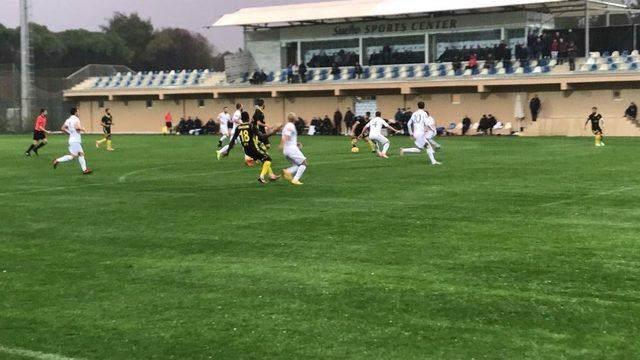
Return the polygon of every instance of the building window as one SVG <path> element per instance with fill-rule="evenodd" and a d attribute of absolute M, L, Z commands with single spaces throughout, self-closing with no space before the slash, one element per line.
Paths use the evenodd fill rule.
<path fill-rule="evenodd" d="M 98 107 L 100 108 L 104 108 L 104 100 L 98 100 Z"/>
<path fill-rule="evenodd" d="M 198 107 L 202 107 L 201 108 L 205 106 L 205 102 L 204 99 L 198 99 Z"/>
<path fill-rule="evenodd" d="M 359 54 L 360 52 L 358 39 L 347 39 L 345 40 L 330 40 L 324 41 L 302 42 L 301 45 L 302 58 L 308 67 L 331 67 L 334 62 L 339 66 L 352 66 L 359 62 Z"/>
<path fill-rule="evenodd" d="M 455 60 L 463 61 L 467 61 L 472 53 L 477 54 L 479 60 L 485 60 L 488 54 L 495 52 L 494 47 L 498 46 L 501 42 L 501 29 L 483 31 L 452 33 L 446 33 L 431 35 L 429 39 L 430 46 L 430 58 L 431 62 L 451 62 Z"/>
<path fill-rule="evenodd" d="M 364 51 L 364 57 L 363 62 L 367 65 L 411 64 L 419 64 L 425 62 L 425 36 L 402 36 L 400 37 L 365 38 L 363 41 Z"/>
<path fill-rule="evenodd" d="M 146 108 L 152 108 L 153 106 L 153 101 L 151 100 L 146 100 Z"/>
<path fill-rule="evenodd" d="M 454 104 L 460 104 L 461 102 L 461 95 L 459 94 L 451 94 L 451 103 Z"/>

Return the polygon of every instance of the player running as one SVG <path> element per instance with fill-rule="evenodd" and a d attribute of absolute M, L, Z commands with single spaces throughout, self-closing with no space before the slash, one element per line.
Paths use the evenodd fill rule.
<path fill-rule="evenodd" d="M 228 112 L 228 108 L 223 106 L 223 111 L 219 114 L 217 119 L 219 123 L 220 127 L 221 138 L 219 140 L 218 144 L 218 148 L 221 148 L 223 145 L 223 141 L 230 138 L 229 131 L 229 125 L 231 125 L 231 116 Z"/>
<path fill-rule="evenodd" d="M 101 143 L 106 142 L 107 144 L 107 151 L 115 151 L 112 147 L 111 136 L 111 127 L 113 124 L 113 118 L 110 113 L 110 109 L 106 107 L 105 114 L 101 120 L 101 125 L 103 129 L 103 139 L 96 141 L 96 148 L 100 148 Z"/>
<path fill-rule="evenodd" d="M 297 142 L 297 131 L 294 123 L 297 119 L 297 115 L 294 113 L 289 113 L 286 120 L 287 122 L 282 131 L 282 138 L 280 146 L 286 159 L 292 164 L 292 166 L 283 170 L 283 177 L 294 185 L 304 185 L 300 180 L 308 165 L 306 159 L 301 150 L 302 145 Z"/>
<path fill-rule="evenodd" d="M 273 129 L 271 133 L 263 134 L 258 131 L 257 124 L 250 122 L 248 112 L 242 112 L 241 116 L 243 123 L 237 126 L 234 134 L 229 144 L 224 148 L 218 152 L 218 158 L 228 155 L 235 145 L 236 141 L 240 142 L 244 149 L 245 156 L 257 161 L 263 162 L 262 168 L 258 180 L 260 183 L 265 184 L 269 182 L 264 177 L 268 175 L 272 182 L 281 177 L 274 174 L 271 168 L 272 160 L 267 151 L 264 141 L 278 129 Z"/>
<path fill-rule="evenodd" d="M 53 161 L 53 168 L 56 169 L 59 163 L 66 162 L 77 158 L 82 170 L 82 175 L 87 175 L 92 173 L 92 170 L 87 168 L 86 162 L 82 148 L 81 133 L 86 131 L 82 127 L 79 117 L 77 115 L 78 112 L 76 108 L 72 108 L 70 112 L 70 116 L 64 123 L 61 129 L 64 132 L 69 135 L 68 146 L 69 153 Z"/>
<path fill-rule="evenodd" d="M 390 145 L 390 141 L 386 137 L 382 135 L 381 128 L 386 128 L 394 132 L 394 133 L 398 133 L 398 131 L 390 126 L 381 116 L 381 112 L 377 111 L 375 115 L 376 117 L 369 121 L 365 126 L 360 137 L 366 132 L 368 131 L 369 139 L 375 143 L 378 156 L 384 158 L 388 158 L 387 153 Z"/>
<path fill-rule="evenodd" d="M 441 146 L 437 141 L 436 143 L 435 138 L 437 135 L 436 123 L 435 120 L 427 110 L 426 112 L 428 116 L 426 123 L 427 129 L 426 135 L 425 135 L 427 140 L 436 150 L 441 148 Z"/>
<path fill-rule="evenodd" d="M 254 114 L 252 118 L 253 122 L 257 125 L 259 132 L 265 134 L 267 131 L 267 127 L 265 121 L 265 113 L 264 115 L 265 104 L 263 99 L 257 99 L 256 106 Z M 270 143 L 267 137 L 264 142 L 264 143 L 268 150 L 270 147 Z"/>
<path fill-rule="evenodd" d="M 431 143 L 426 139 L 426 132 L 431 131 L 435 133 L 436 131 L 434 123 L 427 120 L 429 116 L 425 110 L 425 103 L 421 101 L 418 104 L 418 110 L 412 114 L 411 118 L 407 124 L 409 134 L 413 137 L 416 147 L 410 148 L 402 148 L 400 151 L 400 155 L 404 155 L 410 153 L 419 153 L 426 148 L 427 153 L 432 165 L 441 165 L 441 163 L 436 160 L 434 154 L 435 152 Z"/>
<path fill-rule="evenodd" d="M 50 132 L 46 130 L 47 118 L 47 109 L 41 109 L 39 114 L 35 122 L 33 136 L 33 142 L 25 153 L 26 156 L 31 156 L 31 150 L 38 156 L 38 149 L 43 148 L 47 143 L 46 134 Z"/>
<path fill-rule="evenodd" d="M 371 112 L 366 112 L 364 119 L 361 117 L 356 119 L 355 123 L 352 126 L 352 139 L 351 143 L 353 148 L 357 148 L 358 146 L 359 139 L 364 138 L 369 146 L 372 153 L 376 152 L 374 143 L 370 139 L 364 129 L 366 125 L 370 120 Z"/>
<path fill-rule="evenodd" d="M 597 107 L 593 107 L 592 112 L 585 123 L 585 130 L 587 125 L 587 124 L 591 123 L 591 129 L 595 137 L 595 146 L 598 147 L 605 146 L 605 143 L 603 141 L 603 128 L 604 122 L 602 119 L 602 115 L 598 113 Z"/>

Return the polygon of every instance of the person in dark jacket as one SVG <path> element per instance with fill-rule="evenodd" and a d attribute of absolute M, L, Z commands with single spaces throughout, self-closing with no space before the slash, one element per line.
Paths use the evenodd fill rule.
<path fill-rule="evenodd" d="M 631 102 L 631 103 L 625 112 L 625 116 L 628 120 L 632 121 L 636 121 L 637 117 L 637 112 L 638 110 L 636 104 L 633 102 Z"/>
<path fill-rule="evenodd" d="M 355 121 L 355 116 L 353 112 L 352 112 L 350 108 L 347 108 L 347 110 L 344 116 L 344 120 L 347 132 L 347 133 L 351 133 L 352 127 Z"/>
<path fill-rule="evenodd" d="M 466 135 L 466 134 L 471 126 L 471 120 L 468 115 L 464 115 L 466 116 L 462 119 L 462 135 Z"/>
<path fill-rule="evenodd" d="M 536 122 L 541 108 L 541 102 L 537 94 L 534 94 L 533 98 L 530 100 L 529 107 L 531 112 L 532 120 L 532 121 Z"/>
<path fill-rule="evenodd" d="M 343 115 L 339 109 L 336 109 L 335 113 L 334 114 L 334 123 L 335 135 L 340 135 L 342 132 L 342 127 Z"/>

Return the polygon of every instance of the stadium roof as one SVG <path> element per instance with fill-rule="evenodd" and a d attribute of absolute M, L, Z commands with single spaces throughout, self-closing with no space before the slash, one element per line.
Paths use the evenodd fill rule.
<path fill-rule="evenodd" d="M 301 4 L 263 7 L 245 8 L 223 16 L 212 26 L 255 26 L 259 27 L 274 26 L 285 26 L 320 23 L 332 23 L 357 19 L 369 20 L 381 17 L 389 17 L 448 12 L 464 13 L 527 10 L 533 10 L 558 14 L 577 11 L 585 9 L 585 0 L 448 0 L 444 1 L 426 0 L 343 0 Z M 590 8 L 595 11 L 612 9 L 619 10 L 627 8 L 619 3 L 596 0 L 589 0 Z"/>

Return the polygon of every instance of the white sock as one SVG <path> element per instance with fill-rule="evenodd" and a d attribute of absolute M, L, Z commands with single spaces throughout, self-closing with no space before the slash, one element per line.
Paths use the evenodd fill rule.
<path fill-rule="evenodd" d="M 432 139 L 429 140 L 429 141 L 433 146 L 437 148 L 441 148 L 441 145 L 439 143 Z"/>
<path fill-rule="evenodd" d="M 79 162 L 81 167 L 83 171 L 85 171 L 87 170 L 86 161 L 83 155 L 78 157 L 78 162 Z"/>
<path fill-rule="evenodd" d="M 384 144 L 383 147 L 382 153 L 386 155 L 387 152 L 390 146 L 390 143 L 388 142 Z"/>
<path fill-rule="evenodd" d="M 430 148 L 428 148 L 427 151 L 428 156 L 431 162 L 431 164 L 436 164 L 437 161 L 436 160 L 434 154 L 434 150 Z"/>
<path fill-rule="evenodd" d="M 227 135 L 223 135 L 219 140 L 221 142 L 222 142 L 228 138 L 228 137 Z"/>
<path fill-rule="evenodd" d="M 69 155 L 66 155 L 61 157 L 57 159 L 56 160 L 56 161 L 62 163 L 60 162 L 65 162 L 69 161 L 73 159 L 73 156 Z"/>
<path fill-rule="evenodd" d="M 420 153 L 421 151 L 420 149 L 413 147 L 415 148 L 403 148 L 402 151 L 404 153 Z"/>
<path fill-rule="evenodd" d="M 222 149 L 221 147 L 220 153 L 225 154 L 227 153 L 229 146 L 230 145 L 225 145 Z"/>
<path fill-rule="evenodd" d="M 294 165 L 290 167 L 286 170 L 291 174 L 296 174 L 296 173 L 298 170 L 299 166 L 295 165 Z"/>
<path fill-rule="evenodd" d="M 298 168 L 298 169 L 293 180 L 298 181 L 300 180 L 302 176 L 306 169 L 306 165 L 300 165 Z"/>

